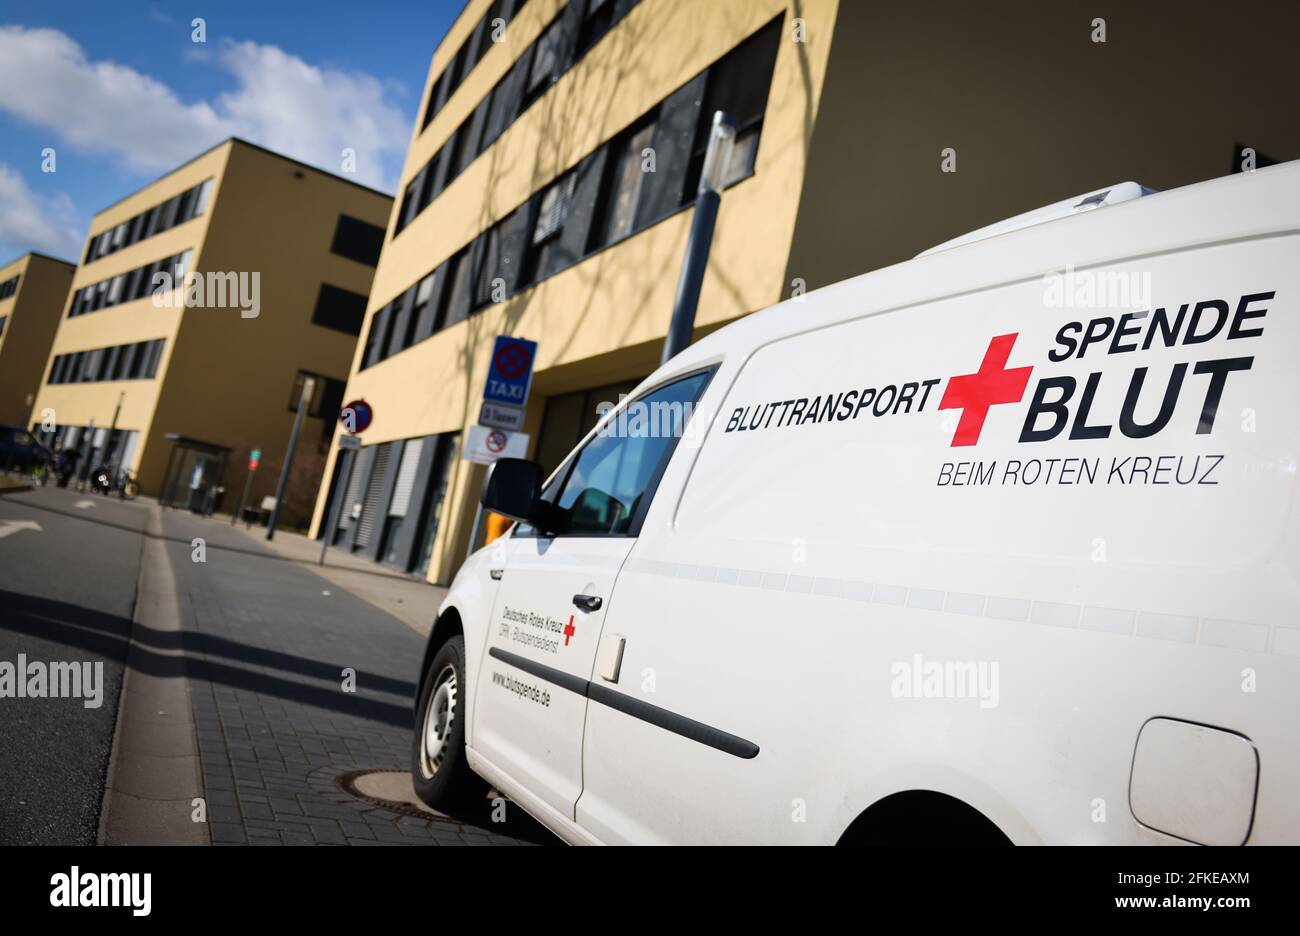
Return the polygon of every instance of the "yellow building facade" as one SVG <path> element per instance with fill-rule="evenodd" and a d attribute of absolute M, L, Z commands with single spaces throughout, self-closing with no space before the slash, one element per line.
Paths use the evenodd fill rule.
<path fill-rule="evenodd" d="M 253 504 L 274 491 L 305 377 L 315 377 L 283 515 L 287 523 L 306 524 L 316 493 L 324 447 L 333 429 L 392 200 L 384 194 L 236 139 L 229 139 L 94 216 L 50 354 L 34 411 L 52 414 L 45 436 L 57 450 L 76 452 L 81 466 L 112 463 L 136 474 L 143 492 L 195 510 L 234 509 L 244 489 L 249 453 L 259 448 L 262 456 L 248 499 Z"/>
<path fill-rule="evenodd" d="M 0 425 L 31 428 L 33 407 L 76 268 L 73 264 L 37 253 L 31 252 L 0 268 Z"/>
<path fill-rule="evenodd" d="M 1020 212 L 1129 178 L 1162 189 L 1234 172 L 1248 150 L 1265 162 L 1300 157 L 1294 110 L 1278 89 L 1288 87 L 1286 43 L 1297 25 L 1295 7 L 1258 11 L 1266 19 L 1224 23 L 1208 4 L 1152 4 L 1113 15 L 1098 36 L 1095 10 L 1080 2 L 1045 4 L 1014 0 L 998 10 L 925 1 L 894 5 L 827 0 L 469 0 L 434 53 L 345 394 L 374 410 L 359 453 L 331 451 L 311 530 L 336 546 L 446 584 L 479 534 L 473 525 L 484 469 L 463 459 L 467 432 L 476 423 L 495 338 L 503 334 L 538 342 L 535 374 L 524 424 L 529 456 L 553 469 L 599 414 L 656 367 L 670 320 L 710 118 L 719 108 L 733 114 L 738 130 L 696 317 L 696 336 L 809 289 L 906 259 L 937 243 Z M 1274 35 L 1275 48 L 1252 54 L 1252 72 L 1186 67 L 1223 36 L 1250 44 Z"/>
<path fill-rule="evenodd" d="M 347 397 L 369 402 L 375 415 L 360 453 L 330 460 L 312 531 L 338 545 L 446 583 L 468 548 L 483 469 L 460 458 L 465 429 L 476 422 L 494 337 L 504 333 L 540 342 L 525 428 L 532 452 L 552 467 L 596 417 L 596 405 L 613 401 L 656 366 L 670 315 L 709 118 L 718 107 L 735 114 L 739 135 L 700 305 L 699 327 L 709 329 L 779 300 L 804 171 L 805 138 L 814 122 L 837 6 L 835 2 L 608 0 L 601 2 L 471 0 L 435 53 L 371 297 L 367 328 L 353 362 Z"/>

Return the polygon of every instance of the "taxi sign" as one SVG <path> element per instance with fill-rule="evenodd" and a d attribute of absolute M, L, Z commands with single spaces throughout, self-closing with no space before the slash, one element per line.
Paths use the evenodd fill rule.
<path fill-rule="evenodd" d="M 522 408 L 526 403 L 531 385 L 537 342 L 502 335 L 496 337 L 490 366 L 483 393 L 483 400 Z"/>

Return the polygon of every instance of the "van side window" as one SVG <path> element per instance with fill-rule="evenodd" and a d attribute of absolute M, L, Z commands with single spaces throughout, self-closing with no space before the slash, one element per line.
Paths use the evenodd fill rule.
<path fill-rule="evenodd" d="M 573 458 L 543 493 L 543 499 L 557 505 L 560 528 L 554 534 L 568 536 L 635 536 L 658 481 L 712 373 L 702 372 L 668 384 L 631 402 L 602 428 Z M 533 529 L 522 525 L 515 535 L 537 535 Z"/>

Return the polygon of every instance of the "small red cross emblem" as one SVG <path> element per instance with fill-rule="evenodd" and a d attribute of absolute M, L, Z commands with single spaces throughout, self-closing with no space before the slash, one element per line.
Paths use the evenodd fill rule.
<path fill-rule="evenodd" d="M 571 615 L 568 623 L 563 630 L 563 633 L 565 638 L 564 643 L 565 647 L 569 645 L 570 639 L 576 632 L 573 621 L 575 616 Z"/>
<path fill-rule="evenodd" d="M 1019 402 L 1023 397 L 1033 366 L 1005 369 L 1018 333 L 992 337 L 978 373 L 951 377 L 939 405 L 940 409 L 959 408 L 963 410 L 951 443 L 952 447 L 974 445 L 978 442 L 990 405 Z"/>

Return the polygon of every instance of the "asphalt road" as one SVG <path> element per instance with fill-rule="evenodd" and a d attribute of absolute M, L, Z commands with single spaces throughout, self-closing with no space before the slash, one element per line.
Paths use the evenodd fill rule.
<path fill-rule="evenodd" d="M 30 663 L 102 663 L 99 707 L 87 708 L 84 698 L 17 698 L 0 695 L 0 844 L 90 844 L 94 842 L 117 711 L 139 568 L 145 512 L 142 506 L 52 488 L 0 495 L 0 664 L 17 665 L 20 653 Z"/>
<path fill-rule="evenodd" d="M 137 627 L 135 665 L 145 672 L 170 673 L 159 649 L 180 649 L 188 671 L 211 838 L 215 844 L 464 844 L 556 841 L 513 804 L 501 822 L 479 810 L 470 816 L 430 820 L 359 800 L 339 791 L 344 776 L 361 769 L 403 771 L 409 759 L 413 699 L 425 638 L 397 619 L 220 521 L 168 510 L 161 515 L 162 533 L 184 633 L 178 643 L 147 627 Z M 0 698 L 0 844 L 93 844 L 96 839 L 140 572 L 144 547 L 151 506 L 50 488 L 0 495 L 0 669 L 17 665 L 20 653 L 30 663 L 101 663 L 102 699 L 89 709 L 81 698 Z M 197 562 L 191 544 L 196 536 L 206 541 L 206 559 Z M 343 689 L 344 670 L 355 673 L 356 688 Z"/>

